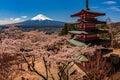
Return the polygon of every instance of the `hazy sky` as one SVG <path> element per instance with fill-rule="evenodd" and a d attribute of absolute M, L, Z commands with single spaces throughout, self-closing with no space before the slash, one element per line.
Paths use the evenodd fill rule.
<path fill-rule="evenodd" d="M 76 21 L 76 18 L 71 18 L 70 15 L 80 11 L 85 8 L 85 0 L 0 0 L 0 24 L 9 23 L 18 22 L 30 19 L 35 16 L 39 14 L 42 14 L 55 20 L 61 21 L 70 22 Z M 106 16 L 102 18 L 102 17 L 99 19 L 104 19 L 104 20 L 108 17 L 110 17 L 113 22 L 120 22 L 120 0 L 89 0 L 89 6 L 92 11 L 95 11 L 102 12 L 106 13 Z"/>

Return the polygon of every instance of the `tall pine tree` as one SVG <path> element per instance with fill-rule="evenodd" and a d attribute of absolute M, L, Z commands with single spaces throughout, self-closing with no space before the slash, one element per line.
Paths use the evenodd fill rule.
<path fill-rule="evenodd" d="M 75 26 L 74 25 L 70 25 L 66 23 L 63 28 L 59 34 L 61 36 L 69 34 L 68 33 L 68 31 L 75 30 L 76 30 Z"/>

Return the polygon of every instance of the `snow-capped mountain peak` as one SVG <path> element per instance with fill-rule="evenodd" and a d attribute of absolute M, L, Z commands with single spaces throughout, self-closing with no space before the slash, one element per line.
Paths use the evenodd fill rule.
<path fill-rule="evenodd" d="M 54 20 L 50 18 L 43 15 L 44 14 L 40 14 L 36 16 L 31 19 L 32 20 Z"/>

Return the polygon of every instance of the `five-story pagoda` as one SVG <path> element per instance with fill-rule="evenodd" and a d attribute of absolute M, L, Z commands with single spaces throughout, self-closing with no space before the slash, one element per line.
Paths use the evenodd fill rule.
<path fill-rule="evenodd" d="M 98 45 L 103 44 L 109 41 L 101 39 L 99 39 L 99 34 L 104 33 L 108 33 L 108 31 L 102 30 L 98 30 L 96 26 L 98 24 L 106 24 L 106 22 L 104 21 L 100 21 L 95 18 L 99 16 L 103 16 L 106 14 L 104 13 L 94 12 L 89 9 L 88 4 L 88 0 L 86 0 L 86 8 L 85 10 L 81 10 L 81 11 L 75 14 L 71 15 L 71 17 L 80 17 L 80 19 L 78 19 L 78 21 L 73 24 L 77 26 L 76 27 L 77 30 L 70 31 L 68 32 L 72 35 L 74 35 L 74 37 L 71 37 L 73 38 L 69 40 L 69 44 L 70 43 L 77 46 L 84 46 L 89 44 L 90 45 Z"/>

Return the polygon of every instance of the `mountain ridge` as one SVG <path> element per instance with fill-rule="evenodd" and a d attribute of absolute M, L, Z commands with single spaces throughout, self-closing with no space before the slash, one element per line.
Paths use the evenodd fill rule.
<path fill-rule="evenodd" d="M 65 22 L 59 21 L 54 20 L 41 14 L 38 14 L 38 15 L 28 20 L 22 22 L 14 23 L 13 24 L 17 26 L 21 29 L 25 31 L 28 31 L 38 29 L 40 31 L 44 31 L 49 33 L 53 32 L 57 32 L 61 31 L 64 26 Z M 6 27 L 12 24 L 7 24 L 9 25 L 5 25 Z"/>
<path fill-rule="evenodd" d="M 49 33 L 53 32 L 57 32 L 61 31 L 61 30 L 63 27 L 65 23 L 66 22 L 58 21 L 54 20 L 41 14 L 38 14 L 38 15 L 34 17 L 29 20 L 17 23 L 14 24 L 20 27 L 19 28 L 25 31 L 30 31 L 31 30 L 38 29 L 40 31 L 44 31 Z"/>
<path fill-rule="evenodd" d="M 46 15 L 40 14 L 38 14 L 38 15 L 30 19 L 33 20 L 54 20 L 50 18 L 45 16 Z"/>

